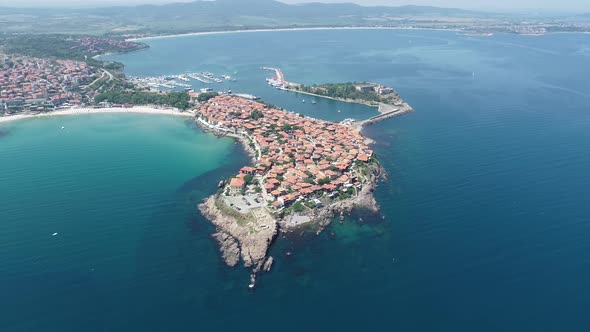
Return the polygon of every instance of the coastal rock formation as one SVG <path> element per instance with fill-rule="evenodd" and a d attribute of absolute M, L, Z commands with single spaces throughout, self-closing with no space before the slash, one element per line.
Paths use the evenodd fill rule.
<path fill-rule="evenodd" d="M 262 209 L 256 210 L 248 215 L 240 215 L 236 212 L 231 214 L 222 212 L 218 204 L 224 204 L 217 202 L 218 197 L 214 195 L 205 200 L 199 207 L 202 214 L 216 226 L 218 231 L 214 236 L 220 244 L 220 249 L 225 262 L 230 266 L 236 265 L 241 257 L 245 267 L 255 267 L 258 271 L 266 259 L 268 249 L 278 230 L 276 220 Z"/>
<path fill-rule="evenodd" d="M 254 281 L 257 273 L 270 270 L 274 260 L 267 253 L 278 231 L 288 231 L 307 223 L 314 225 L 318 234 L 330 224 L 334 216 L 348 214 L 355 208 L 362 208 L 377 212 L 378 206 L 373 194 L 377 181 L 384 173 L 372 149 L 365 143 L 366 139 L 360 132 L 350 125 L 319 120 L 288 112 L 258 102 L 229 95 L 219 95 L 202 104 L 197 114 L 196 123 L 218 135 L 234 137 L 242 144 L 253 160 L 253 165 L 243 167 L 219 189 L 219 193 L 208 198 L 199 207 L 204 216 L 217 227 L 216 236 L 224 261 L 232 267 L 241 259 L 245 267 L 253 269 L 249 288 L 254 288 Z"/>
<path fill-rule="evenodd" d="M 239 262 L 240 256 L 240 250 L 238 245 L 238 241 L 230 235 L 222 231 L 217 232 L 212 235 L 220 244 L 220 249 L 222 257 L 227 265 L 231 267 L 235 266 Z"/>
<path fill-rule="evenodd" d="M 299 220 L 306 218 L 308 222 L 311 222 L 318 225 L 317 235 L 331 224 L 331 220 L 336 216 L 348 214 L 355 208 L 363 208 L 375 213 L 379 211 L 379 207 L 373 193 L 379 180 L 385 177 L 385 171 L 379 163 L 375 163 L 369 167 L 367 175 L 369 179 L 359 192 L 358 191 L 356 196 L 346 199 L 335 201 L 328 205 L 317 208 L 311 212 L 303 215 L 297 215 Z M 286 219 L 280 221 L 281 230 L 286 232 L 299 227 L 303 224 L 299 222 L 293 222 L 294 218 Z"/>
<path fill-rule="evenodd" d="M 266 261 L 263 266 L 263 270 L 266 272 L 270 271 L 271 268 L 274 261 L 273 257 L 271 255 Z"/>

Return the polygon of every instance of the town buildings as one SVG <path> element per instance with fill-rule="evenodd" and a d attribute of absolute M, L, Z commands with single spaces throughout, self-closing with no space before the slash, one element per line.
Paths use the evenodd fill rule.
<path fill-rule="evenodd" d="M 200 107 L 198 121 L 214 130 L 228 134 L 238 135 L 247 140 L 256 153 L 256 161 L 253 167 L 243 167 L 231 181 L 227 192 L 232 195 L 238 195 L 244 190 L 258 192 L 275 208 L 280 208 L 305 199 L 310 199 L 326 194 L 333 196 L 343 191 L 350 191 L 363 185 L 363 175 L 360 170 L 372 160 L 373 152 L 364 142 L 363 138 L 357 130 L 348 126 L 312 118 L 269 107 L 262 103 L 229 95 L 221 95 L 211 99 Z M 255 176 L 254 184 L 245 189 L 245 182 L 238 179 L 251 179 Z"/>
<path fill-rule="evenodd" d="M 83 98 L 83 86 L 91 82 L 97 77 L 96 69 L 89 66 L 84 62 L 69 60 L 62 60 L 44 59 L 21 56 L 5 56 L 0 56 L 0 110 L 6 112 L 17 112 L 25 110 L 49 110 L 61 105 L 76 105 L 81 103 Z"/>

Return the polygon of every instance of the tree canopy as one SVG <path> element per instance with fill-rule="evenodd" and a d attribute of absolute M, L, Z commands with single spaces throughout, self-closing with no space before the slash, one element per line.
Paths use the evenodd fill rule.
<path fill-rule="evenodd" d="M 198 101 L 201 102 L 205 102 L 219 95 L 218 94 L 217 92 L 207 92 L 205 93 L 201 93 L 197 98 Z"/>
<path fill-rule="evenodd" d="M 250 118 L 254 120 L 257 120 L 264 117 L 264 115 L 262 111 L 258 110 L 253 110 L 250 115 Z"/>
<path fill-rule="evenodd" d="M 116 91 L 107 91 L 101 93 L 95 97 L 95 102 L 99 103 L 103 101 L 120 104 L 134 104 L 138 105 L 143 104 L 149 104 L 169 106 L 184 110 L 190 106 L 188 93 L 184 92 L 170 92 L 165 94 L 137 91 L 127 92 L 129 91 L 114 90 Z"/>

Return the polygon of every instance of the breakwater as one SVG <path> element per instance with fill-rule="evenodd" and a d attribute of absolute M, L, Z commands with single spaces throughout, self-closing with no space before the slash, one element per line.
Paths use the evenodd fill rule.
<path fill-rule="evenodd" d="M 363 126 L 376 123 L 387 119 L 409 113 L 415 110 L 395 92 L 389 88 L 392 96 L 395 96 L 391 99 L 387 99 L 392 103 L 378 102 L 367 100 L 341 98 L 324 95 L 308 91 L 302 91 L 303 84 L 291 82 L 287 81 L 283 72 L 281 69 L 272 67 L 262 67 L 263 70 L 274 72 L 275 76 L 267 80 L 268 84 L 279 89 L 303 94 L 321 98 L 330 99 L 348 103 L 367 105 L 371 107 L 376 107 L 380 114 L 364 120 L 348 119 L 342 123 L 352 125 L 360 130 Z M 381 85 L 371 83 L 380 89 Z"/>

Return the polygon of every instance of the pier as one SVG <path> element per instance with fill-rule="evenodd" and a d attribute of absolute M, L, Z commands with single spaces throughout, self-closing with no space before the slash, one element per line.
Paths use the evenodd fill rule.
<path fill-rule="evenodd" d="M 269 67 L 262 67 L 263 70 L 271 71 L 275 72 L 275 78 L 272 79 L 273 83 L 278 86 L 285 87 L 291 85 L 291 83 L 286 81 L 285 78 L 284 74 L 281 69 L 277 68 Z"/>
<path fill-rule="evenodd" d="M 404 102 L 400 108 L 394 108 L 388 107 L 387 111 L 380 114 L 364 120 L 360 121 L 354 121 L 349 124 L 354 125 L 357 129 L 361 130 L 364 126 L 372 124 L 394 117 L 400 116 L 414 111 L 408 104 Z"/>

